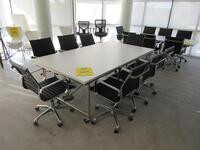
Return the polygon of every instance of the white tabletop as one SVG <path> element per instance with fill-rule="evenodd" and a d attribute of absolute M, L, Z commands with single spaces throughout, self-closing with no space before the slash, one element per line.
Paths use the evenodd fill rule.
<path fill-rule="evenodd" d="M 127 64 L 136 59 L 144 55 L 153 51 L 153 49 L 146 48 L 134 46 L 126 44 L 124 44 L 120 42 L 106 42 L 104 43 L 100 43 L 90 46 L 88 46 L 69 51 L 60 52 L 58 53 L 33 59 L 31 61 L 36 65 L 40 66 L 58 73 L 70 78 L 82 84 L 87 84 L 112 71 L 117 68 Z M 76 72 L 75 71 L 77 67 L 89 67 L 93 68 L 94 76 L 85 76 L 87 77 L 76 76 Z"/>

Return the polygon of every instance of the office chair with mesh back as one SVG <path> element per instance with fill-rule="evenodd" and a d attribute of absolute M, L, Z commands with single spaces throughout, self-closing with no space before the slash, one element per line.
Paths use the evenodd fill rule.
<path fill-rule="evenodd" d="M 165 28 L 160 28 L 158 34 L 158 35 L 167 37 L 171 37 L 173 29 Z"/>
<path fill-rule="evenodd" d="M 172 38 L 167 37 L 165 41 L 163 51 L 167 50 L 166 49 L 171 47 L 174 46 L 174 51 L 172 55 L 171 55 L 173 58 L 173 62 L 172 62 L 175 66 L 176 69 L 174 70 L 178 71 L 180 68 L 180 63 L 181 63 L 180 59 L 182 58 L 183 51 L 182 47 L 183 49 L 184 40 L 179 38 L 171 37 Z"/>
<path fill-rule="evenodd" d="M 137 46 L 142 46 L 143 41 L 144 37 L 144 35 L 143 34 L 129 33 L 127 38 L 125 42 L 123 43 Z"/>
<path fill-rule="evenodd" d="M 80 37 L 81 43 L 83 47 L 86 46 L 92 45 L 96 43 L 95 42 L 92 34 L 81 34 L 79 35 Z"/>
<path fill-rule="evenodd" d="M 153 27 L 145 26 L 143 32 L 145 34 L 150 34 L 154 35 L 156 30 L 156 27 Z"/>
<path fill-rule="evenodd" d="M 90 22 L 88 21 L 78 21 L 78 32 L 77 33 L 78 35 L 83 34 L 88 34 L 91 32 L 90 29 L 89 25 L 90 27 Z"/>
<path fill-rule="evenodd" d="M 58 121 L 57 125 L 60 127 L 63 125 L 63 122 L 58 114 L 57 110 L 57 106 L 55 106 L 56 102 L 58 101 L 63 102 L 59 100 L 62 98 L 58 97 L 68 89 L 68 83 L 65 81 L 67 80 L 59 79 L 56 77 L 55 76 L 44 80 L 42 82 L 38 82 L 29 71 L 28 69 L 10 60 L 11 66 L 12 64 L 12 69 L 16 70 L 18 74 L 20 74 L 22 80 L 22 84 L 24 88 L 30 90 L 39 96 L 40 100 L 46 102 L 50 102 L 50 106 L 46 105 L 37 105 L 35 108 L 36 111 L 39 111 L 40 108 L 45 109 L 44 111 L 37 116 L 34 120 L 33 124 L 36 126 L 38 125 L 38 120 L 43 116 L 51 111 L 54 113 Z"/>
<path fill-rule="evenodd" d="M 96 19 L 95 22 L 95 30 L 94 28 L 95 32 L 94 30 L 94 35 L 100 38 L 100 42 L 102 42 L 102 38 L 106 36 L 107 36 L 108 32 L 108 29 L 106 29 L 106 20 L 104 19 Z"/>
<path fill-rule="evenodd" d="M 58 38 L 61 50 L 69 50 L 78 48 L 78 45 L 74 34 L 69 34 L 71 35 L 66 35 L 58 36 Z"/>
<path fill-rule="evenodd" d="M 39 57 L 48 55 L 56 53 L 55 49 L 52 42 L 51 38 L 42 38 L 44 39 L 30 40 L 30 43 L 33 51 L 34 57 Z"/>

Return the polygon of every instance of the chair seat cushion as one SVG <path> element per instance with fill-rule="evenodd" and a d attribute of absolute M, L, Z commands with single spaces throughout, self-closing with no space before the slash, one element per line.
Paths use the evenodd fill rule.
<path fill-rule="evenodd" d="M 62 93 L 64 93 L 67 88 L 67 83 L 63 81 L 61 81 L 59 82 L 54 84 L 48 87 L 42 91 L 43 92 L 39 94 L 41 99 L 41 100 L 46 101 L 51 99 L 61 94 Z M 39 83 L 41 87 L 47 86 L 48 85 L 60 79 L 56 78 L 58 77 L 53 77 L 48 79 L 47 79 L 43 81 L 40 83 Z"/>
<path fill-rule="evenodd" d="M 120 96 L 118 92 L 110 87 L 100 82 L 99 84 L 98 82 L 96 89 L 97 93 L 103 96 L 113 102 L 118 102 L 120 100 Z M 110 85 L 120 90 L 121 85 L 122 87 L 123 82 L 117 79 L 110 77 L 105 80 L 103 81 Z"/>
<path fill-rule="evenodd" d="M 102 37 L 108 36 L 107 35 L 107 33 L 105 32 L 95 32 L 95 36 Z"/>

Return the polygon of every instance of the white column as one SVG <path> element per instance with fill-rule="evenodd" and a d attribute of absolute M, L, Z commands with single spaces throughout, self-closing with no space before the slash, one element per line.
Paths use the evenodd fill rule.
<path fill-rule="evenodd" d="M 34 0 L 35 10 L 36 21 L 38 29 L 41 33 L 41 38 L 52 37 L 52 25 L 51 20 L 50 5 L 49 0 Z"/>
<path fill-rule="evenodd" d="M 121 16 L 120 23 L 124 28 L 125 31 L 130 31 L 131 21 L 132 6 L 132 0 L 121 0 Z"/>

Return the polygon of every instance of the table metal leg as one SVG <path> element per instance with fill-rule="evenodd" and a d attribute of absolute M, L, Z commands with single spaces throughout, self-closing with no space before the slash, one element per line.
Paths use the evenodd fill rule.
<path fill-rule="evenodd" d="M 91 116 L 91 103 L 90 90 L 90 84 L 87 85 L 87 91 L 88 89 L 87 93 L 88 105 L 88 118 L 91 122 L 92 117 Z"/>

